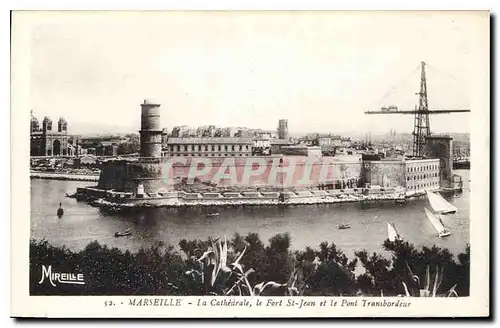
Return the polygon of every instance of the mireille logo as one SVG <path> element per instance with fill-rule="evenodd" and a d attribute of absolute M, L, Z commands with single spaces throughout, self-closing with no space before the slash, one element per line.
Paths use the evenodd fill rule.
<path fill-rule="evenodd" d="M 57 285 L 54 283 L 70 284 L 85 285 L 83 274 L 52 272 L 51 266 L 46 267 L 42 264 L 42 275 L 39 284 L 41 284 L 47 279 L 54 288 Z"/>

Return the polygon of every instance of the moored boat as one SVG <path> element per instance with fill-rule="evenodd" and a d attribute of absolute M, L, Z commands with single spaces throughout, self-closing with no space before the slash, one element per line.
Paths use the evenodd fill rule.
<path fill-rule="evenodd" d="M 212 209 L 208 209 L 208 211 L 204 214 L 208 217 L 212 217 L 219 216 L 219 212 L 215 209 L 217 208 L 210 208 Z"/>
<path fill-rule="evenodd" d="M 121 232 L 115 232 L 115 235 L 113 236 L 118 237 L 131 235 L 131 233 L 130 229 L 125 230 L 127 231 Z"/>
<path fill-rule="evenodd" d="M 338 226 L 338 229 L 349 229 L 351 226 L 348 224 L 342 224 Z"/>
<path fill-rule="evenodd" d="M 206 216 L 209 217 L 219 216 L 219 213 L 217 212 L 213 213 L 207 213 Z"/>

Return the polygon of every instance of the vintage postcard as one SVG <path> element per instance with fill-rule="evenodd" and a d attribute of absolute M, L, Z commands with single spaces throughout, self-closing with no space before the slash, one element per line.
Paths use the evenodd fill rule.
<path fill-rule="evenodd" d="M 11 226 L 11 317 L 184 318 L 325 317 L 490 317 L 490 165 L 490 12 L 482 11 L 16 11 L 12 13 L 11 52 L 12 209 Z"/>

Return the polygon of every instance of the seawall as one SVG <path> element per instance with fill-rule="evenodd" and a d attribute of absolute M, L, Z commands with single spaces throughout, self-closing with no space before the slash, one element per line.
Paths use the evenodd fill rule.
<path fill-rule="evenodd" d="M 99 179 L 99 175 L 88 175 L 80 174 L 62 173 L 58 173 L 50 172 L 52 173 L 44 172 L 30 172 L 30 178 L 33 179 L 39 179 L 60 180 L 83 181 L 98 181 Z"/>
<path fill-rule="evenodd" d="M 310 158 L 303 156 L 281 156 L 219 157 L 175 157 L 156 159 L 142 159 L 135 161 L 110 161 L 103 163 L 101 176 L 97 187 L 104 189 L 112 189 L 125 192 L 132 192 L 136 190 L 139 184 L 142 184 L 146 192 L 158 191 L 164 189 L 173 189 L 177 186 L 197 182 L 211 189 L 232 188 L 242 189 L 247 188 L 313 188 L 328 185 L 338 184 L 337 188 L 355 187 L 361 185 L 362 175 L 362 163 L 339 161 L 332 157 Z"/>
<path fill-rule="evenodd" d="M 215 192 L 201 193 L 189 193 L 182 191 L 163 192 L 136 197 L 129 193 L 117 192 L 85 187 L 77 189 L 77 198 L 90 201 L 95 205 L 115 209 L 149 207 L 196 207 L 253 206 L 282 206 L 324 204 L 351 202 L 401 201 L 407 197 L 403 188 L 376 188 L 372 189 L 360 188 L 329 190 L 317 190 L 270 192 L 231 192 L 219 193 Z"/>

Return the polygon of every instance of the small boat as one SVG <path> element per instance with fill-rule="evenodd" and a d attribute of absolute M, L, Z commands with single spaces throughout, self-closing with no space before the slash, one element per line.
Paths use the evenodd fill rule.
<path fill-rule="evenodd" d="M 115 237 L 119 237 L 131 235 L 131 233 L 130 229 L 125 230 L 127 231 L 121 232 L 115 232 L 115 236 L 114 234 Z"/>
<path fill-rule="evenodd" d="M 441 220 L 438 216 L 434 214 L 426 208 L 424 208 L 426 214 L 429 220 L 433 226 L 437 231 L 439 237 L 446 237 L 452 234 L 451 233 L 447 228 L 446 228 Z"/>
<path fill-rule="evenodd" d="M 435 213 L 443 215 L 452 214 L 456 213 L 458 209 L 454 206 L 451 204 L 439 194 L 435 192 L 430 191 L 426 191 L 427 195 L 427 197 L 431 206 Z"/>
<path fill-rule="evenodd" d="M 71 198 L 76 198 L 77 193 L 76 195 L 76 193 L 70 194 L 66 193 L 66 197 Z"/>
<path fill-rule="evenodd" d="M 338 226 L 338 229 L 347 229 L 351 228 L 350 224 L 342 224 Z"/>
<path fill-rule="evenodd" d="M 208 210 L 207 211 L 205 214 L 207 217 L 212 217 L 219 216 L 219 212 L 214 208 Z"/>
<path fill-rule="evenodd" d="M 387 229 L 388 227 L 388 238 L 391 242 L 398 241 L 402 241 L 403 239 L 398 232 L 396 228 L 394 223 L 388 222 Z"/>

